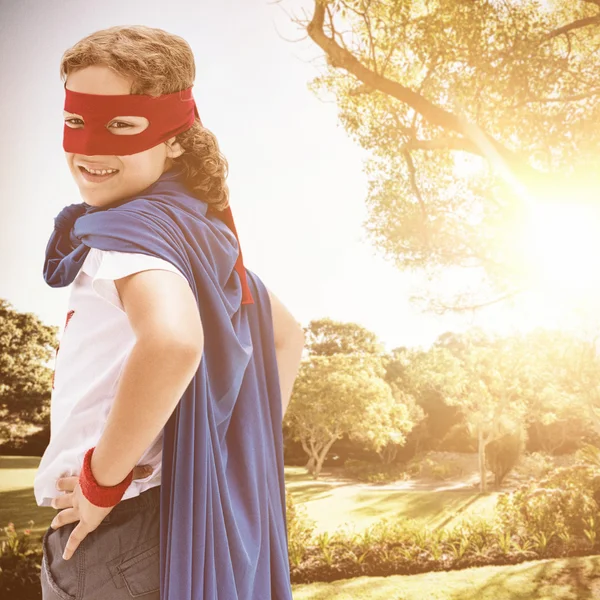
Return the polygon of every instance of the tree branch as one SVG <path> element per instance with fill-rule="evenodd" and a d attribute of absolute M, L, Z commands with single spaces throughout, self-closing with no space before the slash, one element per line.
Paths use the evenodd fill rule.
<path fill-rule="evenodd" d="M 581 29 L 590 25 L 600 24 L 600 15 L 595 15 L 595 16 L 579 19 L 573 22 L 563 26 L 550 32 L 546 37 L 547 40 L 553 39 L 561 35 L 577 29 Z"/>
<path fill-rule="evenodd" d="M 593 89 L 588 92 L 561 97 L 553 98 L 540 98 L 529 100 L 513 105 L 513 108 L 518 108 L 528 104 L 537 103 L 548 103 L 571 102 L 589 98 L 595 96 L 600 95 L 600 89 Z"/>
<path fill-rule="evenodd" d="M 410 139 L 403 147 L 403 149 L 412 150 L 454 150 L 467 152 L 483 156 L 481 149 L 470 139 L 454 137 L 442 137 L 428 140 Z"/>
<path fill-rule="evenodd" d="M 474 311 L 494 305 L 502 302 L 521 293 L 521 290 L 513 290 L 491 300 L 485 302 L 467 305 L 455 305 L 449 306 L 440 301 L 433 302 L 431 305 L 431 309 L 439 314 L 444 314 L 447 312 L 465 312 Z"/>
<path fill-rule="evenodd" d="M 541 174 L 527 163 L 522 157 L 499 142 L 478 127 L 462 118 L 434 104 L 420 94 L 396 81 L 391 80 L 376 73 L 366 67 L 349 51 L 338 44 L 334 38 L 326 35 L 324 29 L 326 6 L 325 0 L 315 0 L 315 7 L 313 16 L 307 27 L 308 35 L 326 54 L 330 64 L 335 68 L 342 68 L 365 84 L 390 96 L 409 106 L 423 117 L 431 124 L 460 134 L 471 140 L 480 150 L 482 154 L 489 157 L 490 149 L 494 150 L 517 171 L 537 177 Z M 333 23 L 329 22 L 333 33 Z"/>
<path fill-rule="evenodd" d="M 423 232 L 426 246 L 430 248 L 430 239 L 428 223 L 428 216 L 425 202 L 424 201 L 416 177 L 416 169 L 409 150 L 405 149 L 403 152 L 409 172 L 410 183 L 416 198 L 417 198 L 421 211 Z"/>

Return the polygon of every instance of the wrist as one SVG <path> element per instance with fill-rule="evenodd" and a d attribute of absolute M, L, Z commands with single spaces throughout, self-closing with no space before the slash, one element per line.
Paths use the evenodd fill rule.
<path fill-rule="evenodd" d="M 130 484 L 133 478 L 133 468 L 124 480 L 117 484 L 112 486 L 102 486 L 96 480 L 92 472 L 91 465 L 91 461 L 93 454 L 94 446 L 85 453 L 83 465 L 79 478 L 79 483 L 83 494 L 87 500 L 96 506 L 103 507 L 112 507 L 119 503 L 126 490 Z"/>
<path fill-rule="evenodd" d="M 91 472 L 97 484 L 103 487 L 112 487 L 122 482 L 128 473 L 122 473 L 122 465 L 117 465 L 113 457 L 107 456 L 103 453 L 102 440 L 93 449 L 90 458 L 90 464 Z"/>

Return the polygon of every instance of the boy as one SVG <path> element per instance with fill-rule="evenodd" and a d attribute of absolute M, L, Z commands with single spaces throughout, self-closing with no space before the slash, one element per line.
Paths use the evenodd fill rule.
<path fill-rule="evenodd" d="M 223 183 L 198 196 L 191 165 L 214 166 L 204 148 L 192 141 L 208 134 L 201 124 L 189 86 L 178 92 L 155 94 L 131 93 L 138 81 L 155 81 L 157 40 L 165 49 L 165 68 L 182 69 L 182 62 L 172 61 L 175 47 L 191 62 L 189 45 L 164 31 L 139 26 L 114 28 L 89 35 L 63 57 L 66 96 L 64 145 L 67 161 L 85 202 L 67 207 L 58 215 L 47 248 L 44 277 L 51 286 L 73 285 L 65 328 L 57 356 L 51 419 L 52 438 L 41 462 L 34 488 L 38 504 L 62 508 L 45 534 L 41 589 L 48 598 L 117 598 L 135 595 L 161 599 L 291 598 L 286 541 L 281 422 L 297 372 L 304 340 L 302 328 L 253 272 L 245 270 L 230 209 L 211 211 L 223 203 Z M 145 476 L 139 465 L 149 464 L 153 472 Z M 50 486 L 55 477 L 65 495 Z M 81 58 L 94 52 L 86 67 Z M 209 191 L 219 188 L 214 203 Z"/>

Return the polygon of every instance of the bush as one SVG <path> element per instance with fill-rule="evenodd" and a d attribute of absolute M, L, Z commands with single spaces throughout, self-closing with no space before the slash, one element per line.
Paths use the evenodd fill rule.
<path fill-rule="evenodd" d="M 598 486 L 597 469 L 582 465 L 556 469 L 547 477 L 538 482 L 531 481 L 510 494 L 500 494 L 496 507 L 496 515 L 499 521 L 506 530 L 514 531 L 525 537 L 532 538 L 543 535 L 550 539 L 553 535 L 586 537 L 585 530 L 589 531 L 589 519 L 595 519 L 598 512 L 598 506 L 593 496 Z"/>
<path fill-rule="evenodd" d="M 496 488 L 499 488 L 505 478 L 517 463 L 524 449 L 525 444 L 520 431 L 515 433 L 509 433 L 489 443 L 486 448 L 486 459 L 488 467 L 494 475 Z"/>
<path fill-rule="evenodd" d="M 552 544 L 542 533 L 530 539 L 505 530 L 493 520 L 472 517 L 464 520 L 452 530 L 434 529 L 404 518 L 392 519 L 384 518 L 361 533 L 341 531 L 320 534 L 305 551 L 305 558 L 301 563 L 290 566 L 291 583 L 307 583 L 368 576 L 408 575 L 433 571 L 463 569 L 476 566 L 513 564 L 542 557 L 598 553 L 598 547 L 593 538 L 564 540 L 558 538 Z"/>
<path fill-rule="evenodd" d="M 406 470 L 409 475 L 415 477 L 420 477 L 433 479 L 439 481 L 443 481 L 452 478 L 464 475 L 464 470 L 459 460 L 451 457 L 445 458 L 435 459 L 429 456 L 417 456 L 407 465 Z"/>
<path fill-rule="evenodd" d="M 522 455 L 519 462 L 515 468 L 517 474 L 525 478 L 538 480 L 546 476 L 554 467 L 554 461 L 552 457 L 545 453 L 539 452 L 533 452 L 531 453 Z"/>
<path fill-rule="evenodd" d="M 403 466 L 395 463 L 385 464 L 380 462 L 376 463 L 362 460 L 348 459 L 343 463 L 344 475 L 350 478 L 371 483 L 384 483 L 408 479 L 409 475 L 405 471 Z"/>
<path fill-rule="evenodd" d="M 301 563 L 305 556 L 306 549 L 313 536 L 315 525 L 314 520 L 307 518 L 305 507 L 297 505 L 293 499 L 292 494 L 286 490 L 286 514 L 289 557 L 291 565 L 296 566 Z"/>
<path fill-rule="evenodd" d="M 3 528 L 7 538 L 0 543 L 0 597 L 15 600 L 33 600 L 41 597 L 40 573 L 42 556 L 41 549 L 37 550 L 30 549 L 30 529 L 25 529 L 21 536 L 17 533 L 11 521 L 7 527 Z M 29 521 L 30 527 L 35 522 Z"/>
<path fill-rule="evenodd" d="M 41 457 L 49 443 L 50 436 L 49 417 L 48 419 L 48 425 L 42 429 L 26 436 L 18 437 L 14 437 L 0 445 L 0 455 L 5 456 L 34 456 Z"/>

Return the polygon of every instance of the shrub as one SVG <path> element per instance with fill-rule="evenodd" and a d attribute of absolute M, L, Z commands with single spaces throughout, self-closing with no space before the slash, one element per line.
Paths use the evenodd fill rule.
<path fill-rule="evenodd" d="M 489 443 L 486 448 L 486 457 L 487 465 L 494 475 L 496 488 L 499 488 L 505 478 L 517 463 L 524 449 L 524 441 L 520 431 L 513 433 L 509 433 Z"/>
<path fill-rule="evenodd" d="M 0 597 L 15 600 L 33 600 L 41 597 L 40 575 L 41 565 L 41 549 L 35 550 L 30 547 L 30 529 L 25 529 L 21 536 L 15 529 L 11 521 L 7 527 L 3 528 L 7 538 L 0 543 Z M 30 520 L 30 527 L 34 522 Z"/>
<path fill-rule="evenodd" d="M 297 565 L 301 563 L 305 556 L 306 549 L 313 536 L 313 532 L 315 528 L 315 521 L 307 518 L 305 507 L 297 505 L 293 499 L 292 494 L 286 490 L 286 515 L 289 555 L 291 565 Z"/>
<path fill-rule="evenodd" d="M 515 469 L 521 476 L 538 480 L 547 475 L 554 468 L 554 462 L 553 458 L 545 453 L 539 452 L 534 452 L 522 455 L 518 464 Z"/>
<path fill-rule="evenodd" d="M 446 480 L 450 478 L 464 476 L 464 470 L 459 460 L 451 457 L 445 458 L 440 458 L 436 459 L 429 456 L 418 456 L 409 463 L 406 468 L 406 472 L 413 477 L 417 477 L 430 478 L 436 480 Z"/>
<path fill-rule="evenodd" d="M 363 481 L 371 483 L 383 483 L 406 479 L 410 477 L 405 471 L 402 465 L 394 463 L 389 464 L 368 462 L 363 460 L 347 459 L 344 463 L 344 474 L 348 477 L 359 481 Z"/>
<path fill-rule="evenodd" d="M 549 540 L 553 535 L 584 536 L 587 520 L 594 518 L 598 511 L 598 506 L 593 497 L 597 479 L 597 469 L 583 465 L 557 469 L 540 482 L 530 481 L 511 493 L 500 494 L 496 507 L 496 517 L 506 530 L 517 531 L 521 535 L 532 539 L 537 535 L 544 534 Z"/>

